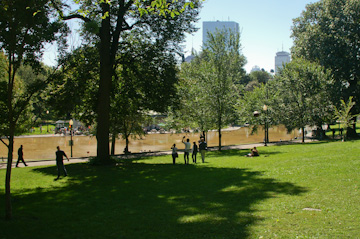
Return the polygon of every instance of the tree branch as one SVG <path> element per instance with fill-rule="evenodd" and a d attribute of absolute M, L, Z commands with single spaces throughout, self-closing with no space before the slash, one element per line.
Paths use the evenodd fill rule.
<path fill-rule="evenodd" d="M 51 0 L 51 2 L 58 13 L 60 15 L 61 19 L 66 20 L 76 19 L 80 19 L 84 21 L 84 22 L 88 22 L 92 21 L 90 19 L 79 14 L 72 14 L 68 16 L 64 16 L 63 12 L 58 5 L 54 0 Z"/>
<path fill-rule="evenodd" d="M 71 14 L 73 15 L 66 16 L 62 16 L 60 17 L 64 20 L 79 19 L 83 20 L 84 22 L 88 22 L 92 21 L 90 19 L 79 14 Z"/>
<path fill-rule="evenodd" d="M 0 141 L 7 147 L 9 147 L 8 143 L 7 145 L 5 141 L 4 142 L 2 138 L 0 138 Z"/>

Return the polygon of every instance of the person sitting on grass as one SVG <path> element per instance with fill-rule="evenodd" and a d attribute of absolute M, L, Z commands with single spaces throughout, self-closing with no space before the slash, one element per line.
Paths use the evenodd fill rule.
<path fill-rule="evenodd" d="M 245 156 L 250 157 L 254 157 L 259 156 L 259 153 L 256 147 L 255 147 L 251 149 L 251 153 L 250 153 Z"/>

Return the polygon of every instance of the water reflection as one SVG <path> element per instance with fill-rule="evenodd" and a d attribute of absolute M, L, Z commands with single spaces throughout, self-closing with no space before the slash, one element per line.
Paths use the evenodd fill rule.
<path fill-rule="evenodd" d="M 56 146 L 58 146 L 70 156 L 70 148 L 69 144 L 70 136 L 45 136 L 41 137 L 20 137 L 15 139 L 14 154 L 14 158 L 17 158 L 17 150 L 22 144 L 24 147 L 24 160 L 39 159 L 54 159 L 55 157 Z M 171 145 L 175 143 L 179 149 L 183 148 L 181 140 L 184 135 L 190 138 L 190 142 L 197 141 L 199 140 L 199 133 L 175 134 L 162 134 L 157 133 L 153 134 L 149 134 L 140 139 L 130 141 L 129 150 L 132 152 L 155 151 L 165 151 L 170 150 Z M 259 142 L 263 142 L 264 136 L 264 132 L 260 127 L 257 133 L 251 135 L 251 129 L 247 127 L 244 127 L 236 130 L 226 131 L 222 132 L 222 145 L 235 145 Z M 96 138 L 89 136 L 74 136 L 73 157 L 77 157 L 96 156 Z M 281 126 L 277 127 L 269 128 L 269 141 L 289 140 L 299 136 L 298 131 L 294 131 L 289 134 L 288 135 L 284 127 Z M 214 132 L 208 132 L 207 141 L 209 146 L 218 146 L 218 133 L 213 131 Z M 126 143 L 124 140 L 117 140 L 115 150 L 115 154 L 122 154 Z M 1 142 L 0 147 L 0 157 L 7 157 L 7 149 Z"/>

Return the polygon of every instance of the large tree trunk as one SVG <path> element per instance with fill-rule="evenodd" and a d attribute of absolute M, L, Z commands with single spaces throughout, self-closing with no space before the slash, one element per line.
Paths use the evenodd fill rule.
<path fill-rule="evenodd" d="M 302 127 L 302 143 L 305 143 L 305 129 L 306 128 Z"/>
<path fill-rule="evenodd" d="M 111 148 L 111 155 L 115 155 L 115 148 L 116 138 L 116 134 L 113 133 L 112 135 Z"/>
<path fill-rule="evenodd" d="M 130 153 L 129 149 L 128 145 L 129 147 L 129 136 L 131 135 L 126 133 L 125 136 L 126 148 L 125 146 L 124 152 L 125 154 L 129 154 Z"/>
<path fill-rule="evenodd" d="M 110 22 L 110 18 L 108 17 L 102 20 L 100 32 L 100 45 L 99 49 L 100 57 L 100 78 L 97 108 L 97 132 L 96 136 L 97 140 L 97 156 L 102 163 L 106 164 L 110 162 L 109 151 L 109 138 L 110 116 L 110 99 L 112 76 L 112 64 L 110 51 L 111 47 Z M 103 9 L 104 13 L 110 10 L 107 4 L 103 4 Z"/>
<path fill-rule="evenodd" d="M 6 173 L 5 190 L 5 198 L 6 206 L 5 219 L 7 220 L 11 220 L 12 218 L 12 212 L 11 193 L 11 171 L 12 169 L 13 155 L 14 139 L 15 125 L 11 124 L 10 126 L 8 150 L 8 154 L 7 169 Z"/>

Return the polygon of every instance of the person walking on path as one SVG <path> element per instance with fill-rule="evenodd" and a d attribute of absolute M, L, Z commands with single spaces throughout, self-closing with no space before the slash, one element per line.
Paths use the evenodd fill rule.
<path fill-rule="evenodd" d="M 58 177 L 54 180 L 58 180 L 60 177 L 61 171 L 64 171 L 64 175 L 65 177 L 67 176 L 67 172 L 65 166 L 63 162 L 63 156 L 65 156 L 69 162 L 69 159 L 65 153 L 64 151 L 60 150 L 60 148 L 61 147 L 57 146 L 56 157 L 56 161 L 58 172 Z"/>
<path fill-rule="evenodd" d="M 191 145 L 189 141 L 191 140 L 187 139 L 185 143 L 184 139 L 185 141 L 185 136 L 183 136 L 182 143 L 184 143 L 185 147 L 184 154 L 184 158 L 185 164 L 189 164 L 189 154 L 191 149 Z"/>
<path fill-rule="evenodd" d="M 207 148 L 207 143 L 206 143 L 204 138 L 201 138 L 199 145 L 199 148 L 202 159 L 202 163 L 206 162 L 205 161 L 205 155 Z"/>
<path fill-rule="evenodd" d="M 177 144 L 173 144 L 172 148 L 171 146 L 172 152 L 173 164 L 175 164 L 176 159 L 178 156 L 176 145 Z"/>
<path fill-rule="evenodd" d="M 193 142 L 192 157 L 193 163 L 196 163 L 198 150 L 198 146 L 197 146 L 196 142 Z"/>
<path fill-rule="evenodd" d="M 18 150 L 18 159 L 16 165 L 17 168 L 19 166 L 17 165 L 21 162 L 20 161 L 26 166 L 28 166 L 25 162 L 23 156 L 23 146 L 22 144 Z"/>

